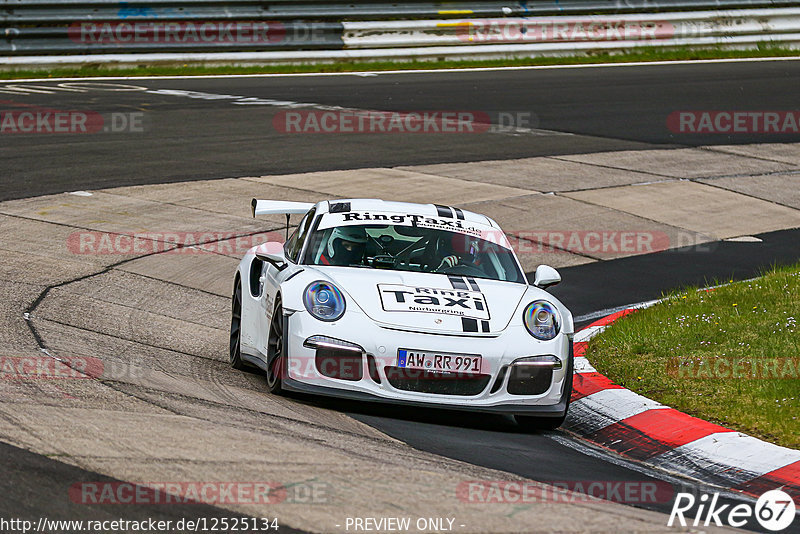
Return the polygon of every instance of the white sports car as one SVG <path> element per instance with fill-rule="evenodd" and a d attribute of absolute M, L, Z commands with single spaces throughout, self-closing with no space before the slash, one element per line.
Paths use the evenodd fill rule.
<path fill-rule="evenodd" d="M 524 427 L 557 428 L 566 416 L 572 388 L 574 328 L 570 311 L 543 289 L 560 281 L 557 271 L 544 265 L 537 269 L 533 285 L 529 285 L 508 240 L 497 224 L 486 216 L 451 207 L 362 199 L 326 201 L 316 203 L 252 200 L 253 215 L 304 214 L 303 219 L 286 243 L 265 243 L 251 249 L 241 261 L 234 280 L 229 360 L 236 370 L 250 364 L 265 371 L 270 392 L 293 391 L 360 400 L 510 414 Z"/>

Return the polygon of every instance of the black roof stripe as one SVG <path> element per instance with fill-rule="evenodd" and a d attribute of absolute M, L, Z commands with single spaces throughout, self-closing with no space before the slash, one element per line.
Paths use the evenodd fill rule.
<path fill-rule="evenodd" d="M 453 211 L 449 207 L 441 205 L 435 204 L 434 204 L 440 217 L 453 218 Z"/>
<path fill-rule="evenodd" d="M 467 290 L 468 286 L 462 277 L 454 275 L 448 275 L 448 278 L 451 284 L 454 289 L 462 289 Z"/>

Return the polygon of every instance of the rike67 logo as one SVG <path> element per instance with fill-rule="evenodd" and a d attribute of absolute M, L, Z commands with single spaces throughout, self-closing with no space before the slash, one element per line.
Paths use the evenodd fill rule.
<path fill-rule="evenodd" d="M 711 498 L 708 494 L 701 494 L 698 500 L 691 493 L 679 493 L 674 502 L 667 525 L 671 527 L 676 523 L 683 527 L 689 526 L 685 514 L 695 519 L 690 526 L 708 526 L 712 524 L 719 526 L 727 525 L 739 528 L 745 526 L 751 517 L 755 517 L 762 528 L 771 531 L 781 531 L 786 529 L 794 522 L 796 507 L 792 497 L 782 490 L 772 490 L 760 495 L 754 506 L 744 503 L 735 505 L 725 504 L 718 504 L 719 494 L 715 493 Z"/>

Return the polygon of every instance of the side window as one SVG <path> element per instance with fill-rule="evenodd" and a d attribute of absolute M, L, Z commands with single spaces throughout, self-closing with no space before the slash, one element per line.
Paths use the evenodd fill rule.
<path fill-rule="evenodd" d="M 295 260 L 291 253 L 292 250 L 295 250 L 296 244 L 297 239 L 298 229 L 295 229 L 292 233 L 287 241 L 284 246 L 284 254 L 287 259 Z"/>
<path fill-rule="evenodd" d="M 264 262 L 256 257 L 251 264 L 250 274 L 249 278 L 250 292 L 253 297 L 259 297 L 263 291 L 263 284 L 261 281 L 261 277 L 263 273 Z"/>
<path fill-rule="evenodd" d="M 284 248 L 285 256 L 291 261 L 295 263 L 302 248 L 312 222 L 314 218 L 315 210 L 313 209 L 308 212 L 300 223 L 298 227 L 287 242 Z"/>

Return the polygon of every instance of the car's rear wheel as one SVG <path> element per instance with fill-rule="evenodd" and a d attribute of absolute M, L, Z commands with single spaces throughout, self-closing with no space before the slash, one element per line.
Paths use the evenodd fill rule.
<path fill-rule="evenodd" d="M 230 334 L 230 343 L 229 347 L 230 355 L 230 364 L 234 369 L 243 370 L 245 365 L 241 358 L 241 325 L 242 295 L 241 282 L 237 280 L 232 299 L 232 308 Z"/>
<path fill-rule="evenodd" d="M 280 300 L 276 300 L 275 309 L 271 320 L 269 336 L 267 347 L 267 381 L 268 387 L 271 393 L 278 394 L 282 393 L 282 377 L 284 376 L 286 365 L 286 358 L 284 352 L 284 346 L 283 315 Z"/>

